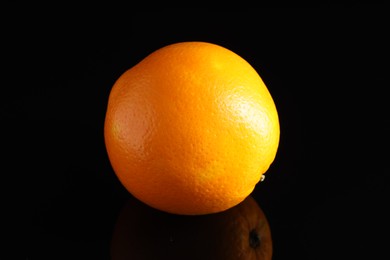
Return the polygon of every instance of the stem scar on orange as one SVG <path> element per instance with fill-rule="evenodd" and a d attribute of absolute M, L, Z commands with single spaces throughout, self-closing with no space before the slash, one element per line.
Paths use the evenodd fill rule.
<path fill-rule="evenodd" d="M 220 212 L 228 209 L 243 201 L 251 192 L 275 159 L 279 143 L 280 133 L 278 113 L 273 99 L 268 89 L 255 69 L 243 58 L 229 49 L 213 43 L 193 41 L 173 43 L 154 51 L 134 66 L 125 71 L 115 82 L 109 94 L 104 127 L 105 144 L 109 160 L 117 177 L 127 190 L 137 198 L 152 207 L 174 214 L 197 215 Z"/>

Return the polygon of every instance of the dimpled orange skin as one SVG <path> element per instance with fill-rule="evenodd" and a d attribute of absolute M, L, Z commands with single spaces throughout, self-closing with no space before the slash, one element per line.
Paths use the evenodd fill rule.
<path fill-rule="evenodd" d="M 212 43 L 202 42 L 179 42 L 161 48 L 153 52 L 133 67 L 124 72 L 114 84 L 109 95 L 104 128 L 105 143 L 109 159 L 116 175 L 127 190 L 137 198 L 152 207 L 174 214 L 197 215 L 220 212 L 230 208 L 241 202 L 251 193 L 263 174 L 268 170 L 276 155 L 280 136 L 278 113 L 274 102 L 267 88 L 258 73 L 247 61 L 227 48 Z"/>

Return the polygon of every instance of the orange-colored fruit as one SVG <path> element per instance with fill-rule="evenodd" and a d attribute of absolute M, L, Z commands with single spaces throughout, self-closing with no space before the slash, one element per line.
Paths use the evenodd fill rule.
<path fill-rule="evenodd" d="M 273 253 L 273 244 L 270 227 L 266 216 L 252 196 L 248 196 L 243 202 L 223 212 L 198 216 L 188 216 L 169 214 L 149 207 L 132 197 L 126 203 L 120 212 L 113 229 L 110 248 L 111 260 L 144 259 L 213 259 L 235 260 L 244 259 L 271 260 Z"/>
<path fill-rule="evenodd" d="M 251 193 L 263 174 L 268 170 L 277 153 L 280 132 L 278 115 L 276 107 L 268 89 L 257 72 L 247 61 L 227 48 L 207 42 L 180 42 L 163 47 L 153 52 L 137 64 L 123 73 L 114 84 L 109 95 L 104 131 L 107 153 L 114 171 L 127 190 L 141 201 L 155 208 L 172 213 L 189 215 L 214 213 L 226 210 L 240 203 Z"/>

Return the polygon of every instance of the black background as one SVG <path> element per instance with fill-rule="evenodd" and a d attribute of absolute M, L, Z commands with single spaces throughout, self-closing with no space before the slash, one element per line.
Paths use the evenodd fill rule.
<path fill-rule="evenodd" d="M 167 44 L 182 41 L 208 41 L 227 47 L 247 60 L 259 73 L 270 90 L 279 112 L 281 128 L 281 139 L 277 157 L 266 175 L 266 180 L 257 186 L 253 195 L 269 219 L 274 245 L 274 259 L 349 259 L 353 256 L 366 256 L 373 260 L 386 251 L 387 237 L 385 212 L 388 207 L 388 137 L 389 123 L 387 99 L 388 86 L 387 25 L 388 11 L 383 6 L 353 3 L 349 5 L 324 5 L 320 7 L 275 7 L 233 12 L 197 9 L 162 9 L 157 12 L 129 11 L 125 17 L 115 13 L 95 13 L 91 10 L 69 13 L 43 12 L 43 15 L 14 7 L 3 23 L 3 78 L 1 104 L 2 169 L 5 205 L 6 226 L 10 227 L 10 253 L 23 259 L 109 259 L 108 246 L 113 225 L 120 209 L 129 196 L 114 175 L 106 154 L 103 138 L 103 124 L 109 91 L 117 77 L 151 52 Z M 84 11 L 92 14 L 92 18 L 86 20 Z"/>

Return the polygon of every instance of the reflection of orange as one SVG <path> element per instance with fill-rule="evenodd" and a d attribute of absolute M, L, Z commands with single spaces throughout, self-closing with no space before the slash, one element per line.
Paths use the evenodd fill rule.
<path fill-rule="evenodd" d="M 121 211 L 112 235 L 111 248 L 111 260 L 145 259 L 211 259 L 215 260 L 222 259 L 227 260 L 247 259 L 270 260 L 272 256 L 272 242 L 270 228 L 265 215 L 254 199 L 250 195 L 240 204 L 226 211 L 213 214 L 197 216 L 182 216 L 162 212 L 149 207 L 132 197 Z"/>
<path fill-rule="evenodd" d="M 219 212 L 236 205 L 247 197 L 274 160 L 277 151 L 279 139 L 279 124 L 277 111 L 273 99 L 259 75 L 251 65 L 232 51 L 214 44 L 202 42 L 183 42 L 166 46 L 152 53 L 139 63 L 122 74 L 115 83 L 110 93 L 105 121 L 105 142 L 109 158 L 115 172 L 126 189 L 140 200 L 153 207 L 172 213 L 193 215 Z"/>

